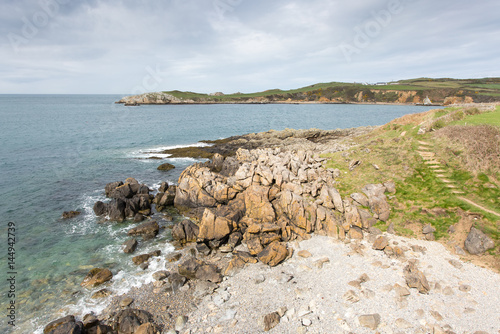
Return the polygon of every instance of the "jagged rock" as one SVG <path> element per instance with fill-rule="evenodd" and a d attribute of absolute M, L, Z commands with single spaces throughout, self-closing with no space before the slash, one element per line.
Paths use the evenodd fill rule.
<path fill-rule="evenodd" d="M 388 220 L 390 213 L 390 207 L 387 201 L 385 194 L 386 189 L 383 185 L 379 184 L 370 184 L 363 187 L 362 191 L 366 194 L 368 198 L 371 211 L 377 214 L 379 219 L 384 222 Z"/>
<path fill-rule="evenodd" d="M 436 232 L 436 229 L 430 224 L 428 224 L 424 226 L 422 231 L 424 235 L 425 234 L 430 234 Z"/>
<path fill-rule="evenodd" d="M 424 274 L 416 267 L 415 263 L 411 262 L 404 268 L 404 274 L 406 281 L 407 285 L 411 288 L 416 288 L 421 294 L 426 294 L 430 291 L 430 287 L 426 278 Z"/>
<path fill-rule="evenodd" d="M 267 223 L 273 222 L 275 218 L 275 213 L 272 205 L 269 201 L 269 188 L 257 185 L 251 185 L 245 192 L 245 197 L 246 217 L 256 220 L 260 222 Z"/>
<path fill-rule="evenodd" d="M 263 317 L 263 327 L 264 331 L 268 331 L 275 327 L 275 326 L 279 324 L 280 320 L 280 317 L 278 313 L 277 312 L 273 312 Z"/>
<path fill-rule="evenodd" d="M 386 188 L 386 192 L 393 194 L 397 193 L 396 192 L 396 186 L 394 182 L 390 181 L 386 182 L 384 182 L 383 185 Z"/>
<path fill-rule="evenodd" d="M 183 220 L 182 222 L 175 224 L 172 230 L 172 238 L 177 241 L 181 242 L 182 244 L 190 242 L 194 242 L 197 240 L 199 232 L 199 227 L 190 220 Z"/>
<path fill-rule="evenodd" d="M 381 318 L 379 314 L 368 314 L 366 315 L 362 315 L 358 317 L 359 322 L 361 326 L 369 328 L 373 330 L 377 329 L 380 323 Z"/>
<path fill-rule="evenodd" d="M 200 225 L 199 231 L 198 238 L 202 240 L 221 240 L 228 236 L 233 230 L 234 223 L 228 219 L 223 217 L 216 217 L 214 213 L 209 209 L 205 209 Z"/>
<path fill-rule="evenodd" d="M 202 255 L 207 256 L 209 255 L 211 251 L 209 247 L 204 243 L 197 243 L 195 247 L 197 252 Z"/>
<path fill-rule="evenodd" d="M 137 240 L 134 238 L 126 240 L 123 244 L 124 248 L 123 249 L 124 253 L 133 253 L 135 250 L 138 244 Z"/>
<path fill-rule="evenodd" d="M 169 276 L 170 273 L 169 272 L 165 270 L 155 272 L 152 276 L 154 280 L 155 279 L 157 281 L 161 281 L 165 279 Z"/>
<path fill-rule="evenodd" d="M 94 204 L 93 209 L 94 213 L 98 216 L 102 216 L 107 214 L 108 210 L 108 208 L 107 204 L 102 202 L 103 201 L 98 201 Z"/>
<path fill-rule="evenodd" d="M 125 215 L 126 202 L 124 200 L 120 199 L 115 199 L 113 200 L 107 204 L 107 213 L 111 221 L 123 222 L 126 216 Z"/>
<path fill-rule="evenodd" d="M 271 266 L 275 266 L 283 261 L 288 255 L 288 250 L 285 244 L 275 241 L 269 245 L 262 251 L 257 255 L 260 261 Z"/>
<path fill-rule="evenodd" d="M 364 194 L 358 193 L 354 193 L 350 195 L 353 200 L 360 205 L 365 207 L 369 207 L 369 203 L 368 199 Z"/>
<path fill-rule="evenodd" d="M 188 317 L 184 316 L 178 316 L 176 319 L 174 327 L 177 332 L 181 331 L 186 326 L 188 319 Z"/>
<path fill-rule="evenodd" d="M 201 265 L 196 271 L 195 277 L 199 280 L 210 281 L 208 282 L 218 283 L 222 282 L 222 276 L 218 271 L 218 269 L 216 265 L 212 264 L 204 264 L 206 265 Z"/>
<path fill-rule="evenodd" d="M 118 181 L 116 182 L 108 183 L 105 187 L 105 191 L 106 197 L 111 197 L 111 193 L 118 187 L 123 185 L 123 183 L 122 181 Z"/>
<path fill-rule="evenodd" d="M 81 286 L 91 288 L 97 286 L 106 282 L 112 279 L 113 275 L 109 269 L 97 268 L 91 269 L 84 279 L 81 284 Z"/>
<path fill-rule="evenodd" d="M 195 279 L 196 277 L 197 270 L 202 266 L 206 264 L 202 261 L 192 257 L 190 257 L 178 265 L 178 273 L 181 275 L 186 277 L 190 279 Z"/>
<path fill-rule="evenodd" d="M 148 221 L 136 227 L 131 229 L 128 231 L 128 235 L 142 235 L 144 239 L 149 239 L 153 238 L 158 234 L 159 230 L 159 226 L 157 222 L 155 221 Z"/>
<path fill-rule="evenodd" d="M 133 309 L 126 309 L 121 311 L 120 311 L 114 316 L 113 321 L 113 327 L 117 329 L 118 334 L 134 334 L 142 324 L 153 323 L 153 316 L 148 312 L 143 310 Z"/>
<path fill-rule="evenodd" d="M 134 302 L 134 299 L 129 297 L 126 297 L 121 300 L 120 301 L 119 306 L 120 304 L 120 307 L 124 308 L 129 306 L 130 305 Z"/>
<path fill-rule="evenodd" d="M 481 231 L 473 227 L 472 227 L 465 241 L 465 248 L 470 254 L 475 255 L 482 254 L 488 250 L 495 247 L 494 241 Z"/>
<path fill-rule="evenodd" d="M 373 249 L 378 250 L 384 250 L 388 245 L 388 241 L 386 237 L 384 236 L 379 236 L 375 241 L 372 246 Z"/>
<path fill-rule="evenodd" d="M 308 258 L 312 256 L 312 255 L 309 251 L 305 250 L 302 250 L 298 252 L 297 255 L 304 258 Z"/>

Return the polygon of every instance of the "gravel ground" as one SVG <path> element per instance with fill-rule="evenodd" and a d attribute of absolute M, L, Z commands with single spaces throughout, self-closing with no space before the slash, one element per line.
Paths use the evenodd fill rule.
<path fill-rule="evenodd" d="M 451 254 L 439 243 L 388 235 L 391 245 L 397 245 L 406 250 L 403 257 L 391 258 L 381 251 L 373 250 L 368 240 L 349 244 L 316 235 L 309 240 L 291 244 L 295 251 L 293 257 L 284 263 L 272 268 L 262 264 L 248 265 L 233 277 L 227 277 L 215 292 L 202 298 L 193 312 L 188 315 L 188 324 L 180 333 L 264 333 L 263 317 L 277 310 L 282 316 L 280 322 L 269 333 L 445 333 L 450 331 L 456 333 L 500 333 L 500 275 L 491 271 L 459 260 L 456 256 Z M 409 289 L 409 295 L 401 297 L 395 284 L 407 288 L 403 270 L 409 259 L 416 259 L 418 268 L 425 274 L 431 288 L 429 294 L 421 294 L 415 289 Z M 380 321 L 376 330 L 361 326 L 359 316 L 378 313 Z M 300 250 L 307 250 L 311 255 L 308 259 L 298 255 Z M 368 276 L 365 282 L 355 283 L 364 273 Z M 412 250 L 411 245 L 423 247 L 424 251 Z"/>

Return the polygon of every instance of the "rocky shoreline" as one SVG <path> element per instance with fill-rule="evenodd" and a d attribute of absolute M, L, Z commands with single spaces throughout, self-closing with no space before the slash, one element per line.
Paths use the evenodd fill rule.
<path fill-rule="evenodd" d="M 377 220 L 390 224 L 391 208 L 386 199 L 397 191 L 391 179 L 383 184 L 360 185 L 360 192 L 343 198 L 334 186 L 340 170 L 324 169 L 320 153 L 341 151 L 353 145 L 352 137 L 368 133 L 374 128 L 342 130 L 283 130 L 228 138 L 201 149 L 211 161 L 190 166 L 181 174 L 177 186 L 162 184 L 157 195 L 150 194 L 150 189 L 133 179 L 108 184 L 105 190 L 110 203 L 97 202 L 94 208 L 96 215 L 114 221 L 133 219 L 137 222 L 146 221 L 128 232 L 131 237 L 124 246 L 126 253 L 134 253 L 137 243 L 153 238 L 164 228 L 170 229 L 177 251 L 167 255 L 157 252 L 136 255 L 130 260 L 145 269 L 150 262 L 166 256 L 166 267 L 153 275 L 154 282 L 131 291 L 125 296 L 116 296 L 103 314 L 84 316 L 81 323 L 70 316 L 49 324 L 43 333 L 257 333 L 271 330 L 277 333 L 306 333 L 345 332 L 370 333 L 375 329 L 383 332 L 440 333 L 491 331 L 500 329 L 500 318 L 490 313 L 499 302 L 500 275 L 461 262 L 435 243 L 398 237 L 374 227 Z M 151 217 L 173 206 L 188 219 L 164 226 Z M 82 285 L 95 286 L 110 280 L 113 274 L 103 267 L 89 272 Z M 489 240 L 474 230 L 468 243 L 473 247 L 489 248 Z M 485 299 L 480 295 L 488 282 L 493 297 Z M 478 314 L 484 318 L 484 322 L 463 321 L 463 316 L 475 320 Z M 447 302 L 456 303 L 456 307 L 447 309 Z M 482 281 L 479 286 L 471 277 L 477 277 Z M 199 152 L 190 155 L 200 158 Z"/>

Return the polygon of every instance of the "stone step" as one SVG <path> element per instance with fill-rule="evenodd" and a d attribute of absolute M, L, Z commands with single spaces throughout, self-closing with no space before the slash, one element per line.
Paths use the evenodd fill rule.
<path fill-rule="evenodd" d="M 455 194 L 464 194 L 466 193 L 460 190 L 453 190 L 452 193 Z"/>
<path fill-rule="evenodd" d="M 425 164 L 430 165 L 439 165 L 441 164 L 437 161 L 433 160 L 432 160 L 425 161 Z M 441 168 L 441 166 L 438 167 Z"/>
<path fill-rule="evenodd" d="M 427 142 L 423 141 L 418 141 L 419 144 L 427 146 L 431 146 L 431 144 Z"/>
<path fill-rule="evenodd" d="M 426 152 L 418 151 L 419 154 L 424 157 L 434 157 L 435 155 L 435 153 L 431 152 Z"/>
<path fill-rule="evenodd" d="M 440 167 L 442 166 L 437 165 L 429 165 L 428 167 L 432 169 L 442 168 Z"/>

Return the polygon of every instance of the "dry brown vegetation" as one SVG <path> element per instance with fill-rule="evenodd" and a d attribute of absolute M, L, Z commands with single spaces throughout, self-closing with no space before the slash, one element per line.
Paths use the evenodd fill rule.
<path fill-rule="evenodd" d="M 500 131 L 497 127 L 486 125 L 481 125 L 477 126 L 449 126 L 436 131 L 434 135 L 437 137 L 446 138 L 449 142 L 449 149 L 457 155 L 462 161 L 463 166 L 470 172 L 476 174 L 482 172 L 487 172 L 496 173 L 500 172 Z"/>

